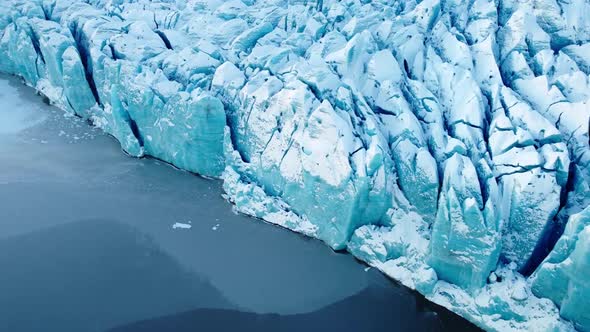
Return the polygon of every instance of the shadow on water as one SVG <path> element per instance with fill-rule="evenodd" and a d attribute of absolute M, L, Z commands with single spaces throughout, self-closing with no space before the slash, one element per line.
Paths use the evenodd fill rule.
<path fill-rule="evenodd" d="M 477 331 L 478 329 L 443 309 L 434 311 L 431 304 L 410 295 L 407 289 L 393 287 L 388 280 L 372 283 L 360 292 L 310 313 L 288 315 L 245 313 L 231 303 L 205 279 L 184 269 L 170 256 L 160 250 L 151 237 L 124 223 L 110 220 L 95 219 L 68 223 L 0 240 L 0 295 L 0 311 L 10 315 L 0 315 L 1 331 L 61 331 L 157 332 L 214 331 L 387 331 Z"/>
<path fill-rule="evenodd" d="M 376 287 L 369 287 L 358 293 L 333 304 L 311 313 L 291 315 L 259 314 L 220 309 L 199 309 L 163 317 L 136 322 L 111 329 L 107 332 L 149 332 L 172 331 L 178 332 L 209 331 L 279 331 L 283 332 L 296 331 L 361 331 L 366 332 L 389 331 L 479 331 L 476 327 L 457 321 L 450 316 L 443 320 L 435 314 L 416 311 L 415 303 L 411 302 L 404 306 L 393 305 L 389 293 L 384 289 Z"/>
<path fill-rule="evenodd" d="M 181 268 L 175 260 L 158 249 L 150 238 L 125 224 L 107 220 L 87 220 L 57 226 L 23 235 L 0 240 L 0 312 L 9 313 L 0 315 L 0 326 L 2 331 L 100 331 L 124 323 L 201 307 L 216 308 L 234 308 L 220 292 L 200 277 Z"/>

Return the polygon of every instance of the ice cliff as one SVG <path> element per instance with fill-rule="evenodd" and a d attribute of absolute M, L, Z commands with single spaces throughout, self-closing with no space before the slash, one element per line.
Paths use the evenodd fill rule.
<path fill-rule="evenodd" d="M 191 172 L 223 179 L 226 196 L 237 210 L 322 240 L 335 249 L 344 249 L 431 300 L 453 310 L 486 330 L 590 331 L 590 26 L 590 3 L 586 0 L 375 0 L 190 0 L 186 1 L 110 0 L 5 0 L 0 5 L 0 71 L 17 75 L 62 109 L 86 119 L 118 139 L 123 149 L 133 157 L 152 156 Z"/>

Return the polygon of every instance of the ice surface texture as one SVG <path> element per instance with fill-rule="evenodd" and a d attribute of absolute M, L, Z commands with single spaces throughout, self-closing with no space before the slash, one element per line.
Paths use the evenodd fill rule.
<path fill-rule="evenodd" d="M 590 296 L 590 235 L 588 226 L 590 198 L 590 2 L 583 0 L 360 1 L 212 0 L 167 1 L 129 0 L 7 0 L 0 4 L 0 71 L 18 75 L 59 107 L 84 118 L 117 138 L 126 152 L 134 156 L 153 156 L 200 175 L 224 178 L 224 189 L 237 210 L 322 240 L 335 249 L 345 249 L 425 296 L 489 330 L 590 330 L 588 303 Z"/>

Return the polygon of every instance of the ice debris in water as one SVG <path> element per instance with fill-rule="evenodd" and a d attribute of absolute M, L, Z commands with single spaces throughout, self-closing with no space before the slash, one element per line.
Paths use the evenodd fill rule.
<path fill-rule="evenodd" d="M 590 201 L 590 3 L 585 0 L 477 0 L 467 1 L 445 0 L 308 1 L 212 0 L 7 0 L 0 3 L 0 71 L 20 76 L 61 109 L 87 120 L 118 139 L 126 153 L 133 156 L 153 156 L 188 171 L 224 180 L 225 197 L 235 204 L 236 210 L 323 240 L 334 249 L 345 249 L 388 275 L 488 330 L 589 330 L 590 267 L 588 212 Z"/>
<path fill-rule="evenodd" d="M 192 227 L 193 226 L 189 223 L 183 223 L 177 222 L 173 224 L 172 228 L 175 229 L 191 229 Z"/>

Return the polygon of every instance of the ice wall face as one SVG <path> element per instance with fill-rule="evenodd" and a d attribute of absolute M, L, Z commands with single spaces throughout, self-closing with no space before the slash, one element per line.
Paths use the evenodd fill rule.
<path fill-rule="evenodd" d="M 564 317 L 573 321 L 580 330 L 588 331 L 590 316 L 587 310 L 590 301 L 587 296 L 590 286 L 586 277 L 590 268 L 588 257 L 590 253 L 590 207 L 581 212 L 571 216 L 564 232 L 552 251 L 539 267 L 532 277 L 532 291 L 539 296 L 547 297 L 560 306 L 560 314 Z"/>
<path fill-rule="evenodd" d="M 455 154 L 444 163 L 444 178 L 438 208 L 437 216 L 432 231 L 431 250 L 428 262 L 437 272 L 439 278 L 453 283 L 474 292 L 484 286 L 491 271 L 495 269 L 500 251 L 500 245 L 499 222 L 492 202 L 488 201 L 484 208 L 476 170 L 469 158 Z"/>
<path fill-rule="evenodd" d="M 152 156 L 201 175 L 223 178 L 227 197 L 238 210 L 322 240 L 335 249 L 345 249 L 432 300 L 491 330 L 545 330 L 590 329 L 590 322 L 583 311 L 589 278 L 584 221 L 590 201 L 590 22 L 590 4 L 583 0 L 370 1 L 257 1 L 253 0 L 209 1 L 15 0 L 0 4 L 0 71 L 18 75 L 64 110 L 85 118 L 117 138 L 126 152 L 137 157 Z"/>
<path fill-rule="evenodd" d="M 34 86 L 59 106 L 91 121 L 118 139 L 126 152 L 134 156 L 152 155 L 184 169 L 208 176 L 220 176 L 225 167 L 223 144 L 226 117 L 224 107 L 220 100 L 208 92 L 211 76 L 220 61 L 203 52 L 186 48 L 175 52 L 170 40 L 159 30 L 155 30 L 143 20 L 127 21 L 83 2 L 38 2 L 15 2 L 15 7 L 4 11 L 6 25 L 0 47 L 3 53 L 2 67 L 4 71 L 22 76 L 26 82 Z"/>

